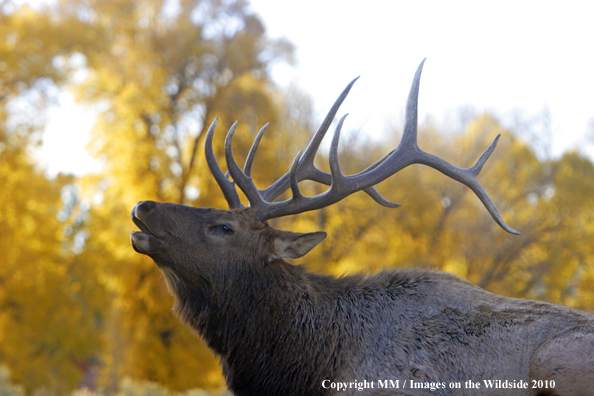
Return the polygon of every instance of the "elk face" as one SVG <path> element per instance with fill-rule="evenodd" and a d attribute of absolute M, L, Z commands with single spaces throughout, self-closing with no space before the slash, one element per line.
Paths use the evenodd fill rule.
<path fill-rule="evenodd" d="M 319 232 L 302 234 L 278 230 L 255 218 L 252 210 L 248 208 L 225 210 L 210 208 L 195 208 L 182 205 L 149 201 L 141 201 L 133 208 L 131 213 L 132 221 L 142 230 L 132 232 L 130 237 L 133 248 L 138 252 L 150 256 L 166 273 L 171 271 L 189 281 L 197 276 L 209 279 L 222 269 L 227 271 L 233 265 L 250 266 L 264 265 L 274 259 L 293 258 L 301 257 L 323 240 L 326 236 L 326 232 Z"/>

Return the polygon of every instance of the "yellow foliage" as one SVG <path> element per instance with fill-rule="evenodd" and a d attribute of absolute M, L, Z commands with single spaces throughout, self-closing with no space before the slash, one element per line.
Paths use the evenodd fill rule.
<path fill-rule="evenodd" d="M 63 0 L 58 8 L 37 12 L 25 6 L 0 16 L 0 240 L 0 363 L 9 365 L 16 383 L 25 384 L 29 392 L 40 388 L 63 395 L 83 383 L 114 394 L 124 378 L 155 381 L 179 392 L 194 388 L 220 389 L 224 382 L 215 356 L 171 312 L 172 301 L 159 270 L 148 258 L 134 253 L 129 244 L 129 232 L 135 228 L 128 215 L 135 202 L 148 199 L 222 208 L 227 206 L 207 167 L 201 150 L 205 131 L 216 116 L 219 120 L 213 146 L 216 156 L 222 160 L 224 135 L 235 120 L 240 121 L 233 144 L 239 162 L 243 161 L 260 126 L 270 121 L 253 168 L 255 183 L 262 189 L 287 172 L 296 153 L 305 146 L 313 131 L 311 103 L 299 92 L 278 93 L 268 79 L 268 64 L 261 59 L 264 52 L 277 59 L 290 58 L 290 45 L 268 39 L 261 23 L 243 2 L 204 1 L 212 11 L 192 20 L 194 2 L 181 1 L 179 14 L 165 14 L 162 0 L 97 1 Z M 402 209 L 381 208 L 364 193 L 358 193 L 324 210 L 272 220 L 272 226 L 302 232 L 326 230 L 329 238 L 303 260 L 312 271 L 336 275 L 412 266 L 445 270 L 499 294 L 541 299 L 594 311 L 594 211 L 594 167 L 590 159 L 571 152 L 556 160 L 541 160 L 532 153 L 530 146 L 502 127 L 493 116 L 481 114 L 462 133 L 445 138 L 434 128 L 420 128 L 421 148 L 459 166 L 470 166 L 498 133 L 503 137 L 479 178 L 505 219 L 524 234 L 511 238 L 496 225 L 470 190 L 427 167 L 413 165 L 377 186 L 386 199 L 403 203 Z M 80 100 L 101 109 L 89 148 L 105 165 L 101 173 L 77 178 L 62 175 L 49 181 L 27 155 L 39 126 L 33 122 L 10 126 L 9 103 L 50 80 L 76 92 Z M 388 152 L 388 140 L 362 143 L 353 135 L 351 143 L 341 147 L 341 165 L 346 173 L 359 172 Z M 328 187 L 303 182 L 305 194 L 320 194 Z M 226 18 L 235 18 L 235 30 L 224 29 Z M 316 161 L 327 171 L 327 158 L 320 152 Z"/>

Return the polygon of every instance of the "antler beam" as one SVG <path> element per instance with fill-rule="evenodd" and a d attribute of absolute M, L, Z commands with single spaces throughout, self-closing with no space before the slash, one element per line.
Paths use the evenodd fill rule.
<path fill-rule="evenodd" d="M 329 152 L 330 174 L 321 171 L 312 163 L 321 142 L 340 106 L 348 94 L 356 79 L 347 86 L 334 104 L 306 149 L 298 154 L 293 163 L 291 170 L 265 190 L 258 190 L 251 179 L 251 165 L 264 130 L 266 126 L 260 131 L 251 149 L 243 172 L 237 164 L 232 153 L 232 139 L 236 128 L 237 122 L 232 127 L 227 135 L 225 146 L 225 156 L 228 169 L 233 181 L 228 180 L 216 163 L 212 149 L 212 136 L 216 123 L 216 119 L 209 129 L 206 139 L 206 153 L 207 161 L 213 175 L 221 187 L 230 207 L 242 207 L 235 189 L 235 182 L 246 195 L 257 218 L 263 221 L 274 218 L 319 209 L 333 204 L 358 191 L 364 191 L 380 204 L 389 207 L 401 206 L 385 199 L 377 191 L 374 186 L 411 164 L 424 164 L 467 186 L 477 195 L 493 218 L 505 230 L 513 234 L 521 234 L 505 223 L 489 196 L 476 178 L 496 146 L 499 134 L 473 166 L 465 169 L 457 167 L 436 156 L 425 152 L 417 146 L 417 114 L 420 79 L 425 59 L 423 60 L 416 71 L 407 102 L 404 132 L 400 143 L 397 148 L 369 167 L 358 174 L 346 176 L 341 172 L 338 157 L 338 145 L 341 131 L 346 115 L 342 117 L 336 128 Z M 328 190 L 313 197 L 304 196 L 300 191 L 298 183 L 303 180 L 311 180 L 331 186 Z M 290 188 L 292 192 L 292 198 L 281 202 L 271 202 Z"/>

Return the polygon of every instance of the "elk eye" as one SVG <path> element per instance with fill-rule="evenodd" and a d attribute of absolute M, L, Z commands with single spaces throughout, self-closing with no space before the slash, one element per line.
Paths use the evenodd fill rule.
<path fill-rule="evenodd" d="M 227 235 L 231 235 L 234 234 L 234 230 L 229 225 L 225 224 L 221 224 L 213 227 L 215 232 Z"/>

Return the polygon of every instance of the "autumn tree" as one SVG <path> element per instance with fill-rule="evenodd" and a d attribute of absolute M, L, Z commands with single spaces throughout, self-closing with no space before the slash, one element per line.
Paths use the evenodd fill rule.
<path fill-rule="evenodd" d="M 164 286 L 161 273 L 150 260 L 135 254 L 129 246 L 129 232 L 135 228 L 129 218 L 129 211 L 138 200 L 149 199 L 200 205 L 220 206 L 221 196 L 211 194 L 212 184 L 199 147 L 207 127 L 217 115 L 221 134 L 236 119 L 242 119 L 236 144 L 244 147 L 260 125 L 266 122 L 278 123 L 274 89 L 267 78 L 272 62 L 290 60 L 292 48 L 287 42 L 267 39 L 262 23 L 243 1 L 182 1 L 175 3 L 152 0 L 136 2 L 115 1 L 65 1 L 60 4 L 60 18 L 75 18 L 84 25 L 83 31 L 93 33 L 99 45 L 79 46 L 79 53 L 84 59 L 79 71 L 86 76 L 70 85 L 82 102 L 97 106 L 100 110 L 90 149 L 105 165 L 102 173 L 80 179 L 83 201 L 91 203 L 87 221 L 81 226 L 88 236 L 78 259 L 96 265 L 99 279 L 110 295 L 109 310 L 104 319 L 105 350 L 98 360 L 101 364 L 101 383 L 109 393 L 123 376 L 157 381 L 179 390 L 200 387 L 218 388 L 223 384 L 219 369 L 213 356 L 171 313 L 172 300 Z M 222 140 L 217 139 L 217 153 L 221 152 Z"/>
<path fill-rule="evenodd" d="M 2 190 L 0 197 L 0 361 L 10 368 L 14 381 L 26 385 L 28 392 L 42 387 L 50 392 L 65 392 L 80 384 L 85 375 L 77 365 L 86 358 L 98 352 L 101 338 L 97 331 L 96 320 L 100 307 L 94 304 L 105 299 L 93 281 L 93 270 L 75 259 L 75 236 L 73 231 L 78 219 L 78 210 L 69 198 L 76 189 L 72 177 L 61 175 L 53 179 L 48 179 L 31 154 L 33 148 L 41 143 L 41 131 L 44 125 L 44 112 L 53 95 L 52 90 L 69 79 L 70 67 L 53 61 L 67 53 L 75 41 L 62 26 L 48 15 L 36 13 L 26 6 L 15 8 L 4 2 L 0 16 L 0 117 L 0 183 Z"/>

